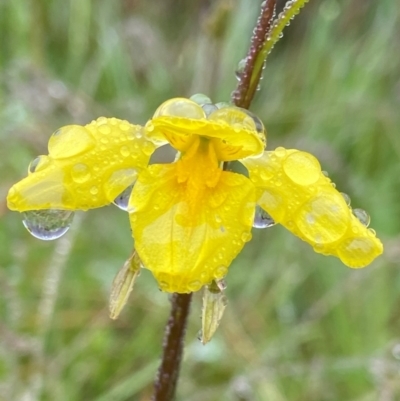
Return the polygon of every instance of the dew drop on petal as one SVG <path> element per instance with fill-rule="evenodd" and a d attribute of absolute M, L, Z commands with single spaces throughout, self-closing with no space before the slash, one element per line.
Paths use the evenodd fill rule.
<path fill-rule="evenodd" d="M 253 120 L 255 127 L 256 131 L 261 134 L 264 134 L 265 136 L 265 128 L 260 118 L 253 113 L 248 110 L 244 109 L 241 109 Z"/>
<path fill-rule="evenodd" d="M 215 111 L 218 110 L 218 107 L 213 104 L 203 104 L 202 107 L 206 114 L 206 116 L 208 116 Z"/>
<path fill-rule="evenodd" d="M 187 284 L 188 288 L 191 292 L 195 292 L 199 290 L 200 289 L 202 285 L 201 281 L 197 280 L 196 280 L 189 282 L 188 285 Z"/>
<path fill-rule="evenodd" d="M 87 165 L 82 163 L 79 163 L 74 165 L 71 169 L 71 175 L 74 182 L 79 183 L 83 183 L 89 180 L 91 176 L 90 170 Z"/>
<path fill-rule="evenodd" d="M 368 213 L 365 210 L 358 208 L 352 210 L 354 215 L 364 226 L 368 227 L 370 223 L 370 217 Z"/>
<path fill-rule="evenodd" d="M 285 148 L 281 147 L 277 147 L 274 152 L 276 156 L 280 158 L 285 157 L 287 152 Z"/>
<path fill-rule="evenodd" d="M 211 104 L 212 104 L 212 102 L 210 98 L 204 94 L 198 93 L 191 96 L 190 99 L 191 100 L 200 105 Z"/>
<path fill-rule="evenodd" d="M 313 156 L 307 153 L 298 151 L 290 154 L 285 160 L 283 165 L 283 169 L 288 178 L 295 183 L 303 186 L 310 185 L 314 184 L 318 179 L 320 175 L 320 166 L 318 160 Z M 278 150 L 274 151 L 277 152 Z"/>
<path fill-rule="evenodd" d="M 29 174 L 36 172 L 43 169 L 45 167 L 49 164 L 49 160 L 48 156 L 38 156 L 29 164 L 28 171 Z"/>
<path fill-rule="evenodd" d="M 214 105 L 219 109 L 225 108 L 227 107 L 231 107 L 232 105 L 227 102 L 219 102 Z"/>
<path fill-rule="evenodd" d="M 347 205 L 350 206 L 351 204 L 351 199 L 349 195 L 345 193 L 341 192 L 341 194 L 343 197 Z"/>
<path fill-rule="evenodd" d="M 252 234 L 251 233 L 246 231 L 242 233 L 241 238 L 242 242 L 249 242 L 251 240 L 252 236 Z"/>
<path fill-rule="evenodd" d="M 263 209 L 258 205 L 257 205 L 255 210 L 255 214 L 254 218 L 253 227 L 261 229 L 270 227 L 276 224 L 270 215 Z"/>
<path fill-rule="evenodd" d="M 226 277 L 227 271 L 228 273 L 228 268 L 226 266 L 222 265 L 221 265 L 214 270 L 213 274 L 216 279 L 222 279 L 225 275 Z"/>
<path fill-rule="evenodd" d="M 52 136 L 50 137 L 48 145 L 49 155 L 56 159 L 63 159 L 78 155 L 94 147 L 96 144 L 95 140 L 87 129 L 83 127 L 75 125 L 69 125 L 71 126 L 66 126 L 54 132 Z"/>
<path fill-rule="evenodd" d="M 33 237 L 43 240 L 51 240 L 58 239 L 68 231 L 73 220 L 74 212 L 65 210 L 50 209 L 48 210 L 40 210 L 28 211 L 23 213 L 23 224 Z"/>
<path fill-rule="evenodd" d="M 123 157 L 128 157 L 130 154 L 129 148 L 127 146 L 123 146 L 120 148 L 120 152 Z"/>
<path fill-rule="evenodd" d="M 127 211 L 128 209 L 129 201 L 131 193 L 132 193 L 133 185 L 132 185 L 127 188 L 119 195 L 114 199 L 113 204 L 117 206 L 120 209 L 124 211 Z"/>

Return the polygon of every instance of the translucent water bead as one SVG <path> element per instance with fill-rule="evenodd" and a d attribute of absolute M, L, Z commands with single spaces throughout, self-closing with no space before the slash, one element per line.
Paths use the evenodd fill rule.
<path fill-rule="evenodd" d="M 366 211 L 362 209 L 358 208 L 356 208 L 352 210 L 352 211 L 355 216 L 364 226 L 368 227 L 370 223 L 370 217 Z"/>
<path fill-rule="evenodd" d="M 59 210 L 56 209 L 52 210 L 42 210 L 28 211 L 23 213 L 23 223 L 27 230 L 35 237 L 42 240 L 51 240 L 58 239 L 67 232 L 71 225 L 74 216 L 74 212 L 65 210 Z"/>
<path fill-rule="evenodd" d="M 258 228 L 261 229 L 270 227 L 276 224 L 270 215 L 258 205 L 256 207 L 253 225 L 254 228 Z"/>
<path fill-rule="evenodd" d="M 129 201 L 131 193 L 132 193 L 133 185 L 132 185 L 127 188 L 119 195 L 114 199 L 113 204 L 117 206 L 120 209 L 124 211 L 127 211 L 128 209 Z"/>

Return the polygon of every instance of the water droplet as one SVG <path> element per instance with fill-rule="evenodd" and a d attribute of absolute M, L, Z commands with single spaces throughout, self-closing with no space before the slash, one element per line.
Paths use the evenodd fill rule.
<path fill-rule="evenodd" d="M 232 105 L 227 102 L 219 102 L 214 105 L 219 109 L 225 108 L 228 107 L 232 107 L 230 106 Z"/>
<path fill-rule="evenodd" d="M 364 226 L 368 227 L 370 223 L 370 217 L 366 211 L 362 209 L 358 208 L 352 210 L 354 215 Z"/>
<path fill-rule="evenodd" d="M 90 189 L 90 193 L 93 195 L 97 195 L 99 191 L 97 187 L 98 186 L 92 186 Z"/>
<path fill-rule="evenodd" d="M 350 206 L 351 204 L 351 199 L 349 195 L 345 193 L 341 192 L 341 194 L 343 197 L 347 205 Z"/>
<path fill-rule="evenodd" d="M 239 61 L 235 74 L 237 79 L 240 80 L 244 71 L 247 62 L 247 58 L 245 58 Z"/>
<path fill-rule="evenodd" d="M 320 166 L 318 161 L 315 157 L 310 154 L 300 151 L 296 151 L 288 155 L 283 165 L 283 169 L 286 175 L 296 184 L 304 186 L 309 186 L 315 183 L 319 179 L 320 175 Z M 278 152 L 278 149 L 274 152 Z"/>
<path fill-rule="evenodd" d="M 242 243 L 243 242 L 249 242 L 251 240 L 252 236 L 250 232 L 243 232 L 241 236 Z"/>
<path fill-rule="evenodd" d="M 35 237 L 42 240 L 53 240 L 59 238 L 67 232 L 73 220 L 74 212 L 65 210 L 55 210 L 40 210 L 28 211 L 23 213 L 23 223 L 26 229 Z"/>
<path fill-rule="evenodd" d="M 161 281 L 157 284 L 159 284 L 159 287 L 161 291 L 165 291 L 168 292 L 169 287 L 170 287 L 168 282 L 164 281 Z"/>
<path fill-rule="evenodd" d="M 78 163 L 72 167 L 71 172 L 72 179 L 77 183 L 83 183 L 89 180 L 91 176 L 90 170 L 89 170 L 88 166 L 82 163 Z"/>
<path fill-rule="evenodd" d="M 131 126 L 129 122 L 124 120 L 125 121 L 122 121 L 119 125 L 120 130 L 123 131 L 127 131 L 129 130 Z"/>
<path fill-rule="evenodd" d="M 114 199 L 113 204 L 117 206 L 120 209 L 124 211 L 127 211 L 128 209 L 129 201 L 131 193 L 132 193 L 133 185 L 132 185 L 127 188 L 119 195 Z"/>
<path fill-rule="evenodd" d="M 50 156 L 56 159 L 62 159 L 72 157 L 87 151 L 94 147 L 96 144 L 95 140 L 87 129 L 81 126 L 72 125 L 63 127 L 58 130 L 50 137 L 48 145 L 49 153 Z"/>
<path fill-rule="evenodd" d="M 129 148 L 126 146 L 124 146 L 120 148 L 120 152 L 123 157 L 128 157 L 130 154 Z"/>
<path fill-rule="evenodd" d="M 202 105 L 202 107 L 208 117 L 212 112 L 213 112 L 219 109 L 218 108 L 218 107 L 213 104 L 206 104 Z"/>
<path fill-rule="evenodd" d="M 98 126 L 98 128 L 99 132 L 106 135 L 111 133 L 111 128 L 107 125 L 102 125 Z"/>
<path fill-rule="evenodd" d="M 187 118 L 192 119 L 203 119 L 206 117 L 203 109 L 196 103 L 192 100 L 187 99 L 183 98 L 173 98 L 161 104 L 154 114 L 154 118 L 162 116 L 174 116 Z"/>
<path fill-rule="evenodd" d="M 329 177 L 329 173 L 327 171 L 323 170 L 321 171 L 322 173 L 325 177 Z"/>
<path fill-rule="evenodd" d="M 213 274 L 216 279 L 221 279 L 227 274 L 228 270 L 229 269 L 225 266 L 221 265 L 214 270 Z"/>
<path fill-rule="evenodd" d="M 257 205 L 255 210 L 255 214 L 254 218 L 253 227 L 261 229 L 270 227 L 276 224 L 270 215 L 263 209 L 258 205 Z"/>
<path fill-rule="evenodd" d="M 142 146 L 142 150 L 145 155 L 150 156 L 154 151 L 155 147 L 153 143 L 151 142 L 145 142 Z"/>
<path fill-rule="evenodd" d="M 216 280 L 216 284 L 220 291 L 224 291 L 227 287 L 226 281 L 223 279 L 219 280 Z"/>
<path fill-rule="evenodd" d="M 200 105 L 211 104 L 212 104 L 212 102 L 210 98 L 204 94 L 199 93 L 191 96 L 190 99 L 191 100 Z"/>
<path fill-rule="evenodd" d="M 196 280 L 189 282 L 187 286 L 188 288 L 191 292 L 195 292 L 199 290 L 201 288 L 202 284 L 199 280 Z"/>
<path fill-rule="evenodd" d="M 256 131 L 265 135 L 265 129 L 263 124 L 260 118 L 253 113 L 248 110 L 244 109 L 242 110 L 253 120 L 255 127 Z"/>
<path fill-rule="evenodd" d="M 285 157 L 287 152 L 286 153 L 286 149 L 282 147 L 277 147 L 279 148 L 276 148 L 274 152 L 276 156 L 280 157 L 278 158 Z"/>
<path fill-rule="evenodd" d="M 49 164 L 49 158 L 46 156 L 38 156 L 29 164 L 28 171 L 29 173 L 33 173 L 43 169 L 43 168 Z"/>

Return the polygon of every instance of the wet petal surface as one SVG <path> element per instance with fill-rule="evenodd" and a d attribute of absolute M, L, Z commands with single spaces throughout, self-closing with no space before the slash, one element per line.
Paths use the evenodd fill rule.
<path fill-rule="evenodd" d="M 373 261 L 383 250 L 382 244 L 373 231 L 369 229 L 358 219 L 354 216 L 351 209 L 342 194 L 336 190 L 329 178 L 324 175 L 316 158 L 310 154 L 301 151 L 278 148 L 273 152 L 265 152 L 261 158 L 249 158 L 241 161 L 249 171 L 250 178 L 258 189 L 258 204 L 271 215 L 274 221 L 281 224 L 293 233 L 311 245 L 316 252 L 339 257 L 343 263 L 351 267 L 364 267 Z"/>
<path fill-rule="evenodd" d="M 49 155 L 36 158 L 30 165 L 28 177 L 15 184 L 11 189 L 8 196 L 8 205 L 11 210 L 25 211 L 32 210 L 55 209 L 73 210 L 80 209 L 85 210 L 106 205 L 112 201 L 136 180 L 138 171 L 146 166 L 151 155 L 156 146 L 143 136 L 142 127 L 118 119 L 102 117 L 85 126 L 67 126 L 59 129 L 51 137 L 49 141 Z"/>
<path fill-rule="evenodd" d="M 135 247 L 145 267 L 152 271 L 163 291 L 183 293 L 197 291 L 205 284 L 225 276 L 232 261 L 251 237 L 250 233 L 254 216 L 255 199 L 254 188 L 250 181 L 245 177 L 234 173 L 222 172 L 217 182 L 208 185 L 204 182 L 190 183 L 180 180 L 179 163 L 171 165 L 153 165 L 141 173 L 134 188 L 130 206 L 134 211 L 130 216 L 132 229 L 135 240 Z"/>

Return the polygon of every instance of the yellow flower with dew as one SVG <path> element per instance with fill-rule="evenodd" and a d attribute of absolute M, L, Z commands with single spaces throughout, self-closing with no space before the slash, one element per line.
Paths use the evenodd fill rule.
<path fill-rule="evenodd" d="M 13 186 L 8 195 L 8 208 L 24 213 L 24 225 L 35 235 L 44 239 L 53 239 L 63 234 L 71 223 L 73 211 L 102 207 L 113 202 L 128 212 L 137 255 L 143 266 L 152 272 L 162 290 L 167 292 L 190 293 L 224 278 L 231 263 L 250 239 L 252 227 L 262 228 L 278 223 L 312 246 L 316 252 L 337 257 L 345 264 L 354 268 L 366 266 L 382 253 L 383 247 L 373 230 L 367 228 L 369 221 L 364 211 L 351 209 L 342 194 L 335 189 L 330 180 L 321 170 L 318 160 L 310 154 L 299 150 L 278 148 L 274 151 L 265 151 L 266 137 L 263 123 L 249 111 L 225 104 L 212 104 L 208 98 L 196 95 L 190 99 L 176 98 L 163 103 L 144 127 L 113 118 L 100 118 L 85 126 L 70 125 L 59 129 L 51 136 L 48 146 L 49 156 L 39 156 L 30 164 L 28 176 Z M 169 164 L 149 164 L 150 157 L 157 148 L 168 143 L 178 152 L 175 161 Z M 250 177 L 223 169 L 224 163 L 237 160 L 247 168 Z"/>

